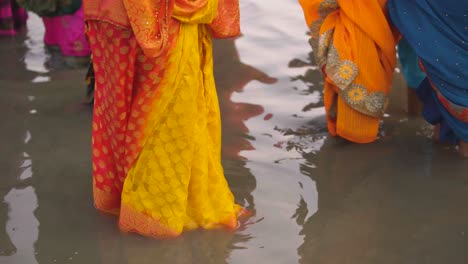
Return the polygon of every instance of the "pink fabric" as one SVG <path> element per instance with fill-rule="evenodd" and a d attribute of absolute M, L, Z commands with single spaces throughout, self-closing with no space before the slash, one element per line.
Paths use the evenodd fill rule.
<path fill-rule="evenodd" d="M 0 19 L 4 20 L 2 21 L 3 23 L 7 23 L 7 20 L 11 20 L 12 16 L 12 10 L 10 6 L 0 7 Z M 14 28 L 12 27 L 7 27 L 9 28 L 1 29 L 0 30 L 0 35 L 15 35 L 16 32 Z"/>
<path fill-rule="evenodd" d="M 83 9 L 82 7 L 72 15 L 67 15 L 52 17 L 43 17 L 43 21 L 45 26 L 45 35 L 44 40 L 46 45 L 55 46 L 60 47 L 61 51 L 64 56 L 90 56 L 90 48 L 85 36 L 85 27 Z"/>
<path fill-rule="evenodd" d="M 12 36 L 16 34 L 19 29 L 23 28 L 26 24 L 27 16 L 27 12 L 22 8 L 20 8 L 14 0 L 0 0 L 0 36 Z"/>

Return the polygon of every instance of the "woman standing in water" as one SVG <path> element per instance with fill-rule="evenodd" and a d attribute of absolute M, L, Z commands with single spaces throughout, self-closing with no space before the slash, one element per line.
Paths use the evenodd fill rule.
<path fill-rule="evenodd" d="M 118 215 L 121 230 L 159 238 L 179 236 L 183 231 L 199 228 L 210 229 L 220 227 L 235 229 L 241 208 L 237 205 L 225 179 L 221 162 L 221 131 L 220 114 L 213 73 L 212 50 L 212 37 L 231 37 L 239 34 L 239 10 L 237 0 L 155 0 L 151 1 L 131 0 L 85 0 L 85 17 L 87 21 L 88 35 L 92 51 L 96 82 L 93 128 L 93 154 L 94 194 L 95 206 L 100 210 Z"/>
<path fill-rule="evenodd" d="M 462 156 L 468 157 L 468 1 L 447 0 L 443 1 L 431 0 L 414 1 L 398 0 L 388 0 L 388 8 L 391 20 L 419 57 L 421 65 L 427 77 L 419 86 L 416 91 L 424 106 L 423 114 L 427 121 L 435 126 L 435 139 L 439 141 L 448 142 L 459 145 L 459 150 Z"/>
<path fill-rule="evenodd" d="M 63 3 L 58 11 L 54 14 L 42 17 L 45 28 L 45 32 L 44 41 L 47 46 L 55 46 L 59 48 L 63 56 L 70 57 L 87 57 L 91 54 L 89 45 L 86 39 L 83 9 L 82 4 L 82 0 L 70 0 L 68 1 L 60 1 L 58 2 Z"/>
<path fill-rule="evenodd" d="M 82 0 L 51 0 L 47 1 L 39 0 L 17 0 L 20 5 L 42 17 L 45 29 L 44 43 L 50 47 L 57 47 L 65 57 L 88 57 L 90 54 L 90 50 L 85 35 L 84 18 L 82 4 Z"/>
<path fill-rule="evenodd" d="M 380 120 L 385 110 L 391 85 L 394 68 L 396 63 L 395 48 L 395 35 L 385 15 L 386 0 L 360 0 L 359 2 L 346 0 L 299 0 L 304 12 L 307 23 L 310 27 L 311 33 L 311 44 L 313 48 L 317 63 L 325 77 L 324 98 L 329 132 L 334 136 L 338 136 L 357 143 L 368 143 L 376 140 L 378 132 Z"/>
<path fill-rule="evenodd" d="M 16 0 L 0 0 L 0 36 L 11 36 L 16 35 L 17 31 L 22 28 L 26 25 L 27 15 L 26 11 L 22 8 L 18 6 Z"/>

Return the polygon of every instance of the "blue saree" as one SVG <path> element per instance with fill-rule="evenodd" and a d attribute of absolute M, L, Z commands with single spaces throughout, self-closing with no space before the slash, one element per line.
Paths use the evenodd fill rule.
<path fill-rule="evenodd" d="M 420 0 L 416 1 L 400 0 L 388 0 L 388 9 L 391 20 L 419 57 L 421 65 L 428 77 L 417 87 L 417 92 L 424 104 L 424 116 L 429 123 L 441 125 L 441 140 L 456 143 L 460 140 L 468 142 L 468 8 L 468 1 L 450 0 Z"/>

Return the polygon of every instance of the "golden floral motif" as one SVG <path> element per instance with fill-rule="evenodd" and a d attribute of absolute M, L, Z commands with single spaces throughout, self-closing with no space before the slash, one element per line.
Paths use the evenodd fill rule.
<path fill-rule="evenodd" d="M 328 58 L 332 59 L 336 61 L 339 59 L 336 51 L 336 55 L 335 53 L 331 53 L 330 54 L 329 49 L 334 31 L 335 30 L 329 30 L 321 35 L 316 43 L 315 47 L 313 47 L 314 49 L 315 58 L 318 66 L 321 68 L 327 63 Z"/>
<path fill-rule="evenodd" d="M 342 90 L 347 89 L 353 82 L 357 76 L 359 71 L 357 65 L 353 62 L 349 60 L 341 60 L 338 52 L 334 46 L 330 45 L 327 57 L 326 64 L 326 73 L 337 86 Z"/>
<path fill-rule="evenodd" d="M 348 80 L 351 79 L 356 76 L 356 67 L 354 67 L 354 64 L 350 63 L 348 62 L 350 61 L 343 61 L 340 66 L 339 70 L 339 74 L 340 78 Z"/>
<path fill-rule="evenodd" d="M 353 84 L 341 92 L 341 95 L 345 102 L 347 104 L 351 107 L 357 111 L 368 115 L 374 117 L 381 117 L 384 112 L 386 106 L 387 100 L 386 95 L 382 92 L 375 92 L 369 93 L 367 88 L 365 86 L 358 84 Z"/>
<path fill-rule="evenodd" d="M 350 104 L 355 106 L 363 103 L 368 95 L 366 90 L 364 86 L 360 85 L 352 85 L 347 89 L 343 91 L 343 98 L 344 96 L 346 102 Z"/>

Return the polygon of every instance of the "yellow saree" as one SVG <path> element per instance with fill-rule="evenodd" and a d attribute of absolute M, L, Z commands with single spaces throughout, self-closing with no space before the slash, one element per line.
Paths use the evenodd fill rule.
<path fill-rule="evenodd" d="M 239 34 L 238 2 L 234 0 L 166 0 L 162 1 L 138 0 L 123 0 L 130 27 L 126 28 L 93 19 L 88 21 L 90 43 L 92 47 L 97 81 L 94 119 L 93 124 L 93 155 L 94 195 L 96 207 L 104 211 L 119 214 L 119 226 L 123 231 L 161 238 L 179 236 L 184 230 L 224 227 L 235 230 L 241 208 L 237 205 L 225 179 L 221 162 L 221 135 L 220 114 L 213 74 L 212 49 L 212 36 L 229 37 Z"/>

